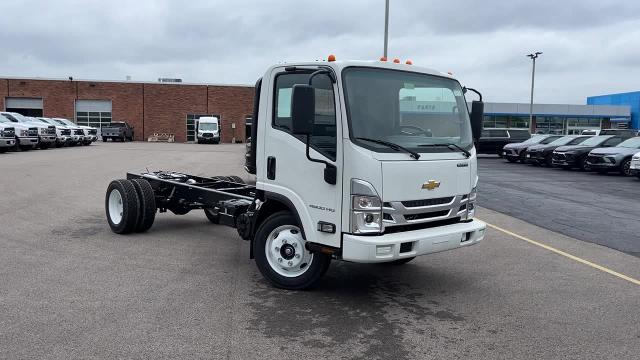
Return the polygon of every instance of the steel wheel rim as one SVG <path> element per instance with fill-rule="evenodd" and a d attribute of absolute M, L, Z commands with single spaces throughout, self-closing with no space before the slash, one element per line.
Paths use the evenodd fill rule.
<path fill-rule="evenodd" d="M 302 236 L 299 227 L 292 225 L 284 225 L 278 227 L 269 233 L 265 246 L 265 252 L 268 263 L 273 270 L 280 275 L 286 277 L 297 277 L 305 273 L 309 268 L 313 260 L 313 254 L 308 251 L 305 246 L 306 242 Z"/>
<path fill-rule="evenodd" d="M 117 225 L 122 221 L 123 213 L 123 203 L 121 194 L 119 190 L 113 189 L 109 195 L 109 201 L 108 199 L 109 209 L 109 216 L 112 223 Z"/>

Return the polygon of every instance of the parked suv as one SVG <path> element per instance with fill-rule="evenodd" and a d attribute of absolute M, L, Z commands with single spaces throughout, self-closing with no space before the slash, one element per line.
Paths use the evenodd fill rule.
<path fill-rule="evenodd" d="M 502 150 L 506 144 L 515 143 L 520 143 L 532 137 L 528 129 L 491 128 L 483 129 L 480 139 L 478 140 L 476 148 L 478 153 L 487 154 L 497 154 L 502 158 Z"/>
<path fill-rule="evenodd" d="M 554 150 L 561 146 L 570 145 L 576 145 L 581 143 L 591 136 L 586 136 L 568 135 L 555 140 L 547 144 L 540 144 L 531 146 L 527 149 L 526 156 L 526 161 L 534 164 L 552 166 L 552 156 Z"/>
<path fill-rule="evenodd" d="M 562 135 L 544 135 L 540 134 L 538 135 L 534 135 L 529 139 L 523 142 L 519 143 L 514 143 L 505 145 L 503 149 L 503 156 L 510 162 L 514 162 L 519 161 L 524 163 L 526 159 L 526 150 L 531 146 L 539 144 L 548 144 L 562 137 Z"/>
<path fill-rule="evenodd" d="M 620 136 L 606 135 L 598 135 L 590 138 L 577 145 L 563 146 L 557 148 L 553 153 L 553 159 L 552 164 L 563 168 L 579 168 L 583 170 L 589 170 L 590 166 L 587 162 L 587 157 L 590 151 L 596 148 L 607 147 L 615 147 L 626 139 Z"/>
<path fill-rule="evenodd" d="M 39 131 L 39 128 L 35 126 L 29 125 L 11 120 L 10 115 L 4 115 L 8 113 L 0 113 L 0 123 L 7 125 L 14 128 L 15 132 L 16 147 L 24 151 L 26 151 L 34 148 L 38 145 L 39 141 L 38 135 Z"/>
<path fill-rule="evenodd" d="M 591 151 L 587 157 L 587 163 L 590 168 L 601 173 L 605 173 L 611 171 L 617 171 L 626 176 L 631 176 L 631 166 L 632 156 L 640 150 L 640 137 L 633 137 L 622 142 L 615 147 L 597 148 Z"/>
<path fill-rule="evenodd" d="M 637 176 L 640 180 L 640 152 L 639 152 L 634 155 L 633 155 L 630 166 L 631 172 L 631 174 Z"/>

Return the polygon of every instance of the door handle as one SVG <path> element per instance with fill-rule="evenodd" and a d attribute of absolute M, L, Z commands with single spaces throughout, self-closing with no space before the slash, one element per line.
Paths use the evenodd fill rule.
<path fill-rule="evenodd" d="M 267 178 L 270 180 L 275 180 L 276 174 L 276 158 L 270 155 L 267 159 Z"/>

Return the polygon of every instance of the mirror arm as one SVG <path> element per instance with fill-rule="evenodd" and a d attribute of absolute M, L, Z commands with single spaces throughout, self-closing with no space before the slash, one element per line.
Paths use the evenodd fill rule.
<path fill-rule="evenodd" d="M 323 68 L 318 70 L 317 70 L 310 74 L 309 78 L 308 85 L 312 85 L 313 78 L 318 75 L 320 75 L 324 74 L 328 75 L 332 82 L 332 83 L 336 83 L 336 79 L 335 75 L 331 69 Z"/>
<path fill-rule="evenodd" d="M 327 170 L 330 169 L 336 169 L 335 165 L 323 160 L 311 158 L 310 155 L 310 139 L 311 135 L 307 133 L 306 138 L 306 156 L 309 161 L 324 164 L 325 166 L 325 171 L 324 178 L 327 183 L 334 185 L 336 184 L 335 170 L 333 170 L 332 175 L 330 175 L 331 172 Z"/>
<path fill-rule="evenodd" d="M 469 90 L 475 93 L 479 96 L 479 101 L 482 101 L 482 95 L 479 91 L 475 90 L 477 89 L 469 88 L 465 86 L 463 89 L 463 92 L 467 92 L 465 91 Z"/>

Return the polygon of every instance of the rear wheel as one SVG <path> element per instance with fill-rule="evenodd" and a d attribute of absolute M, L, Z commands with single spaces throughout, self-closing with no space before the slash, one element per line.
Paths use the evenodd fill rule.
<path fill-rule="evenodd" d="M 140 203 L 139 212 L 135 232 L 145 232 L 151 228 L 155 219 L 157 209 L 155 201 L 155 195 L 153 189 L 148 181 L 144 179 L 134 179 L 130 182 L 134 185 Z"/>
<path fill-rule="evenodd" d="M 621 174 L 625 176 L 631 176 L 631 159 L 627 159 L 622 162 L 620 169 Z"/>
<path fill-rule="evenodd" d="M 108 187 L 105 198 L 105 209 L 109 225 L 113 232 L 120 234 L 124 234 L 132 232 L 136 227 L 138 217 L 139 205 L 139 200 L 134 186 L 129 180 L 123 179 L 112 181 Z"/>
<path fill-rule="evenodd" d="M 204 212 L 207 218 L 211 223 L 215 224 L 219 224 L 219 215 L 216 213 L 211 209 L 204 208 Z"/>
<path fill-rule="evenodd" d="M 268 279 L 274 286 L 285 289 L 294 290 L 306 289 L 317 283 L 327 270 L 331 260 L 330 256 L 316 252 L 311 254 L 305 247 L 306 241 L 303 237 L 296 219 L 290 212 L 279 212 L 270 216 L 261 224 L 256 233 L 253 243 L 253 252 L 255 256 L 256 265 L 264 277 Z"/>

